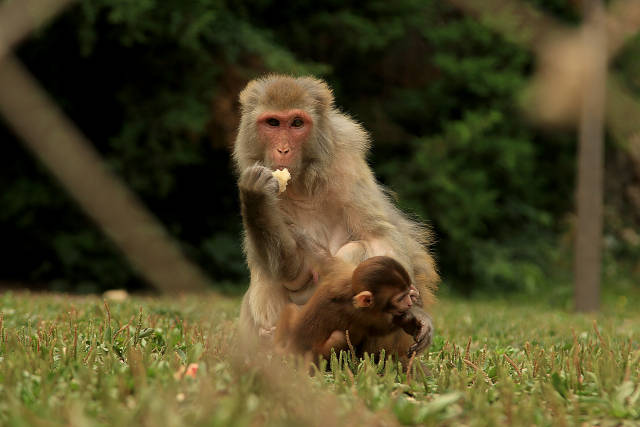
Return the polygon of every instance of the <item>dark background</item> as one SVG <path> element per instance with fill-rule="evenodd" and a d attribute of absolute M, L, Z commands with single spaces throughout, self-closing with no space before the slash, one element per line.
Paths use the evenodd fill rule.
<path fill-rule="evenodd" d="M 575 130 L 542 130 L 527 121 L 521 112 L 520 95 L 535 67 L 533 53 L 510 42 L 442 1 L 307 1 L 137 0 L 87 0 L 78 4 L 20 46 L 18 56 L 95 145 L 109 163 L 182 244 L 188 256 L 205 269 L 220 289 L 243 290 L 249 280 L 241 249 L 241 227 L 230 150 L 238 120 L 237 96 L 248 80 L 269 71 L 321 76 L 334 88 L 337 105 L 363 123 L 375 140 L 370 162 L 380 180 L 397 194 L 400 207 L 432 225 L 437 240 L 433 249 L 444 281 L 444 292 L 493 295 L 506 292 L 547 295 L 552 301 L 570 294 L 576 148 Z M 145 289 L 144 285 L 115 248 L 46 171 L 0 121 L 0 280 L 53 290 L 94 292 L 112 288 Z M 640 208 L 626 195 L 640 183 L 629 154 L 611 142 L 606 143 L 605 286 L 623 291 L 637 286 L 640 276 Z M 612 67 L 622 76 L 632 94 L 640 95 L 640 37 L 629 41 Z M 539 0 L 530 2 L 569 25 L 579 24 L 576 2 L 567 0 Z"/>

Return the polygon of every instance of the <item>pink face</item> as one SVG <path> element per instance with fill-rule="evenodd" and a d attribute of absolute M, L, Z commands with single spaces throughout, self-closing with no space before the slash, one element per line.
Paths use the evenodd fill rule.
<path fill-rule="evenodd" d="M 274 168 L 291 168 L 296 166 L 301 160 L 301 151 L 302 145 L 309 135 L 313 126 L 313 122 L 310 116 L 302 110 L 297 109 L 282 111 L 269 111 L 262 114 L 258 117 L 257 123 L 260 139 L 265 143 L 267 152 L 267 157 L 272 163 L 270 166 Z"/>
<path fill-rule="evenodd" d="M 408 291 L 399 293 L 393 296 L 391 300 L 391 306 L 394 308 L 391 310 L 391 314 L 396 315 L 400 315 L 408 311 L 412 307 L 413 303 L 411 296 L 413 291 L 410 288 Z"/>

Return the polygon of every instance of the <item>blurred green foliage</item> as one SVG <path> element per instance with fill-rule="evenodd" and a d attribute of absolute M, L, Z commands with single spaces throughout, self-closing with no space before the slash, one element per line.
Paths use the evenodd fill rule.
<path fill-rule="evenodd" d="M 338 105 L 363 123 L 373 134 L 374 148 L 370 160 L 381 181 L 397 193 L 400 206 L 432 225 L 437 241 L 434 248 L 443 277 L 459 291 L 539 290 L 556 270 L 569 269 L 560 242 L 567 229 L 567 214 L 572 208 L 576 144 L 572 133 L 541 133 L 519 116 L 517 100 L 534 66 L 532 53 L 510 42 L 445 3 L 434 0 L 362 1 L 298 1 L 287 5 L 269 0 L 228 2 L 220 0 L 84 0 L 20 47 L 19 56 L 96 146 L 115 170 L 184 245 L 184 250 L 219 282 L 246 282 L 247 273 L 241 251 L 241 224 L 228 148 L 238 115 L 233 102 L 247 80 L 267 71 L 320 75 L 334 87 Z M 0 132 L 0 213 L 2 278 L 50 283 L 57 290 L 86 290 L 142 286 L 122 257 L 53 180 L 4 128 Z M 569 0 L 538 0 L 530 2 L 568 22 L 576 22 L 576 12 Z"/>

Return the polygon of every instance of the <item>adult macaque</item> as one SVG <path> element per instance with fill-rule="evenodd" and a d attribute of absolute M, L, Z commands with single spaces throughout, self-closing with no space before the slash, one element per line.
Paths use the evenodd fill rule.
<path fill-rule="evenodd" d="M 251 276 L 250 286 L 243 300 L 240 317 L 240 331 L 243 338 L 251 340 L 271 336 L 283 308 L 290 302 L 301 305 L 307 302 L 314 290 L 318 272 L 314 267 L 323 251 L 356 265 L 367 258 L 384 255 L 394 258 L 406 269 L 419 292 L 410 313 L 420 325 L 412 336 L 402 331 L 365 340 L 362 350 L 373 353 L 383 349 L 403 356 L 409 351 L 422 351 L 431 342 L 432 326 L 430 317 L 423 309 L 432 304 L 438 278 L 433 260 L 425 248 L 429 245 L 429 235 L 423 227 L 407 218 L 393 205 L 384 189 L 378 185 L 365 159 L 369 144 L 368 134 L 358 123 L 335 108 L 332 92 L 324 81 L 307 77 L 299 78 L 272 75 L 250 82 L 240 95 L 242 117 L 234 149 L 234 157 L 239 175 L 240 202 L 245 231 L 245 249 Z M 279 185 L 271 172 L 285 168 L 292 174 L 285 192 L 279 194 Z"/>
<path fill-rule="evenodd" d="M 320 280 L 316 290 L 307 303 L 300 308 L 291 302 L 284 308 L 276 328 L 275 337 L 276 346 L 286 352 L 308 356 L 315 360 L 320 356 L 327 358 L 332 348 L 336 351 L 348 349 L 347 332 L 352 346 L 357 349 L 367 337 L 387 335 L 402 328 L 412 331 L 419 327 L 415 318 L 407 314 L 413 304 L 411 296 L 415 290 L 405 269 L 394 259 L 382 256 L 366 259 L 354 269 L 353 265 L 339 259 L 331 260 L 320 272 Z"/>

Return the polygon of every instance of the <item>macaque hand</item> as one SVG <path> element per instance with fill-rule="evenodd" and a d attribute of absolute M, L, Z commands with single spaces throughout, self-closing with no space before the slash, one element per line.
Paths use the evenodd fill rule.
<path fill-rule="evenodd" d="M 408 349 L 408 355 L 410 358 L 413 352 L 420 353 L 424 350 L 431 344 L 433 333 L 433 326 L 431 318 L 427 313 L 415 305 L 409 312 L 404 315 L 401 322 L 404 330 L 414 337 L 415 343 Z"/>
<path fill-rule="evenodd" d="M 417 288 L 412 284 L 410 287 L 410 291 L 409 293 L 412 303 L 415 304 L 420 300 L 420 294 Z"/>
<path fill-rule="evenodd" d="M 260 340 L 266 343 L 268 343 L 272 342 L 275 336 L 275 334 L 276 326 L 266 328 L 260 327 L 258 331 L 258 335 Z"/>
<path fill-rule="evenodd" d="M 238 182 L 239 190 L 245 195 L 268 195 L 277 196 L 279 189 L 279 185 L 277 180 L 273 175 L 271 170 L 258 164 L 254 164 L 243 171 Z"/>

